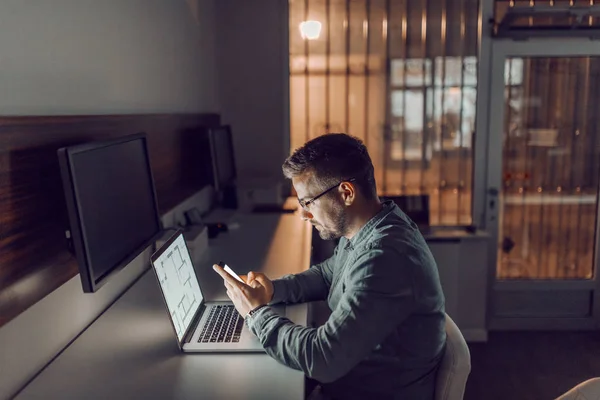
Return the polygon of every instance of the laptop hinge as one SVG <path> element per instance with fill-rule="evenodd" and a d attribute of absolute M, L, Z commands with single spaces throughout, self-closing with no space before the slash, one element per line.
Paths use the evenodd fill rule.
<path fill-rule="evenodd" d="M 183 344 L 191 342 L 193 336 L 196 331 L 196 329 L 201 318 L 206 308 L 206 305 L 203 301 L 201 305 L 196 312 L 194 317 L 190 325 L 183 338 L 182 342 L 182 346 Z"/>

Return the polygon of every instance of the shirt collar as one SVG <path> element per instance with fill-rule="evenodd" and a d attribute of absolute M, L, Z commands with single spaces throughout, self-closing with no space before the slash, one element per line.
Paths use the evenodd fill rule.
<path fill-rule="evenodd" d="M 392 211 L 395 206 L 394 202 L 390 200 L 381 202 L 382 206 L 381 210 L 364 225 L 357 233 L 352 239 L 348 240 L 345 246 L 345 249 L 353 250 L 359 243 L 368 238 L 376 225 Z"/>

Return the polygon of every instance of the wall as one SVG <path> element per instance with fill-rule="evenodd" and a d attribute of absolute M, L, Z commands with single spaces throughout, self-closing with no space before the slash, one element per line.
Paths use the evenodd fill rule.
<path fill-rule="evenodd" d="M 235 145 L 238 176 L 241 183 L 258 180 L 282 181 L 281 164 L 289 153 L 289 77 L 288 2 L 284 0 L 254 0 L 250 1 L 228 0 L 219 0 L 216 4 L 217 28 L 219 33 L 217 40 L 217 55 L 219 74 L 219 83 L 223 123 L 231 124 Z"/>
<path fill-rule="evenodd" d="M 202 112 L 218 111 L 214 55 L 215 40 L 214 11 L 214 0 L 200 0 L 196 21 L 186 0 L 102 0 L 55 0 L 50 2 L 42 0 L 5 0 L 0 3 L 0 94 L 0 115 L 34 115 L 135 113 Z"/>
<path fill-rule="evenodd" d="M 77 0 L 33 1 L 6 0 L 0 3 L 0 94 L 0 115 L 58 115 L 219 112 L 219 102 L 216 86 L 214 0 L 201 0 L 196 4 L 182 0 L 107 0 L 101 1 Z M 83 329 L 90 323 L 148 267 L 148 253 L 143 253 L 95 295 L 83 295 L 78 275 L 0 329 L 0 399 L 12 396 Z M 24 285 L 36 285 L 36 281 L 25 281 Z"/>

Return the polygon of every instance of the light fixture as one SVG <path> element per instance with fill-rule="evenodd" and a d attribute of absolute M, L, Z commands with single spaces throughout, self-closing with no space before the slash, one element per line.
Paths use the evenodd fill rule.
<path fill-rule="evenodd" d="M 320 22 L 313 20 L 308 20 L 300 23 L 299 27 L 302 38 L 309 40 L 314 40 L 319 38 L 322 26 Z"/>

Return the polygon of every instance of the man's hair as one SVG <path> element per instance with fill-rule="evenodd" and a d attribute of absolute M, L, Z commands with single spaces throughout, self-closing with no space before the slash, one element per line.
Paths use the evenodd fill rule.
<path fill-rule="evenodd" d="M 344 133 L 329 133 L 310 140 L 301 147 L 295 150 L 293 154 L 286 159 L 282 166 L 284 175 L 289 179 L 302 175 L 307 172 L 313 172 L 316 180 L 324 190 L 328 187 L 344 180 L 355 179 L 355 183 L 365 198 L 371 199 L 376 196 L 376 186 L 374 174 L 374 168 L 366 147 L 360 139 Z"/>

